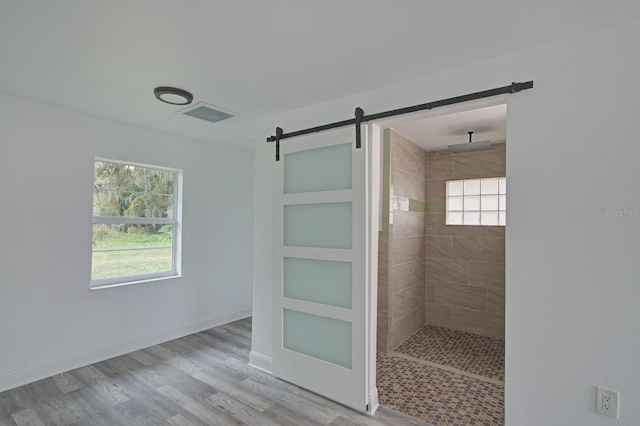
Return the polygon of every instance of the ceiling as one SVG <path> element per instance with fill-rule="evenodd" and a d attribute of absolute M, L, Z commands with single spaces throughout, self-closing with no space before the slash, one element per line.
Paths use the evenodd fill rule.
<path fill-rule="evenodd" d="M 446 149 L 448 145 L 465 143 L 469 141 L 468 131 L 473 131 L 472 139 L 474 142 L 488 140 L 493 144 L 506 143 L 506 122 L 507 104 L 501 104 L 451 113 L 420 119 L 399 122 L 387 125 L 410 140 L 428 151 Z"/>
<path fill-rule="evenodd" d="M 313 0 L 102 0 L 26 1 L 0 0 L 0 92 L 209 142 L 249 144 L 254 135 L 254 118 L 326 101 L 547 42 L 640 16 L 640 3 L 636 0 L 603 1 L 589 0 L 482 0 L 423 0 Z M 160 103 L 153 97 L 153 87 L 169 85 L 191 91 L 197 103 L 201 101 L 238 113 L 236 117 L 215 124 L 174 113 L 181 108 Z"/>

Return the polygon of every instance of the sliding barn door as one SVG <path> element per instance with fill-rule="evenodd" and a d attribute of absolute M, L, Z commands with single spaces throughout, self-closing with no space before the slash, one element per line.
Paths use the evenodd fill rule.
<path fill-rule="evenodd" d="M 275 196 L 276 221 L 274 323 L 274 343 L 273 372 L 278 377 L 360 411 L 367 411 L 366 348 L 367 299 L 366 284 L 367 223 L 366 200 L 366 132 L 363 126 L 363 148 L 355 149 L 355 129 L 351 127 L 281 141 L 281 159 L 277 164 Z"/>

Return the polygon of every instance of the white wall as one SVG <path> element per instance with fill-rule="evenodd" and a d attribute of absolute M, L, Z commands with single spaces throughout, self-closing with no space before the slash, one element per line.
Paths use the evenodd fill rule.
<path fill-rule="evenodd" d="M 506 240 L 507 259 L 506 340 L 506 425 L 599 425 L 610 419 L 595 413 L 595 385 L 621 391 L 620 418 L 615 424 L 635 425 L 640 417 L 640 267 L 640 217 L 606 217 L 602 210 L 640 209 L 640 182 L 638 121 L 640 89 L 636 76 L 640 75 L 640 21 L 637 20 L 554 43 L 353 96 L 260 120 L 255 153 L 254 222 L 254 325 L 252 361 L 268 369 L 272 350 L 271 276 L 272 210 L 271 188 L 273 181 L 274 145 L 263 142 L 280 125 L 286 132 L 352 117 L 356 105 L 371 113 L 506 85 L 514 81 L 535 80 L 535 88 L 508 98 L 507 174 L 509 185 L 509 221 Z"/>
<path fill-rule="evenodd" d="M 251 301 L 253 151 L 206 144 L 151 130 L 47 106 L 0 94 L 0 391 L 66 370 L 250 315 Z M 93 164 L 95 156 L 179 168 L 184 170 L 183 231 L 183 277 L 150 283 L 91 291 L 89 287 L 92 234 L 91 229 Z"/>

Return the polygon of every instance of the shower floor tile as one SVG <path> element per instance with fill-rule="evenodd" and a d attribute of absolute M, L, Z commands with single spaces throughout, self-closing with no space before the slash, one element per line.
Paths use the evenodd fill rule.
<path fill-rule="evenodd" d="M 437 426 L 460 426 L 475 425 L 498 426 L 504 425 L 504 341 L 434 326 L 426 325 L 390 354 L 377 353 L 377 386 L 381 405 L 429 422 Z"/>
<path fill-rule="evenodd" d="M 434 326 L 426 325 L 418 331 L 404 343 L 394 350 L 396 352 L 436 364 L 450 367 L 487 378 L 503 382 L 505 377 L 504 368 L 505 361 L 504 354 L 504 341 L 502 340 Z"/>
<path fill-rule="evenodd" d="M 377 362 L 377 384 L 380 404 L 387 407 L 426 421 L 437 426 L 463 426 L 474 425 L 493 426 L 504 425 L 504 388 L 499 385 L 391 355 L 378 353 Z"/>

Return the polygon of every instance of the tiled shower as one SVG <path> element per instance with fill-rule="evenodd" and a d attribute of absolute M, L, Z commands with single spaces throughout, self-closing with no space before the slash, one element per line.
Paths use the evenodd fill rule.
<path fill-rule="evenodd" d="M 378 313 L 377 350 L 388 354 L 427 324 L 495 338 L 504 339 L 505 228 L 497 226 L 445 226 L 446 180 L 505 176 L 505 144 L 494 144 L 492 150 L 454 154 L 448 150 L 428 152 L 393 130 L 387 128 L 384 133 L 382 217 L 379 245 Z"/>
<path fill-rule="evenodd" d="M 403 342 L 425 324 L 425 292 L 426 288 L 425 275 L 426 198 L 427 154 L 423 149 L 394 131 L 387 128 L 384 132 L 382 215 L 382 228 L 379 239 L 378 328 L 378 351 L 387 353 Z"/>

